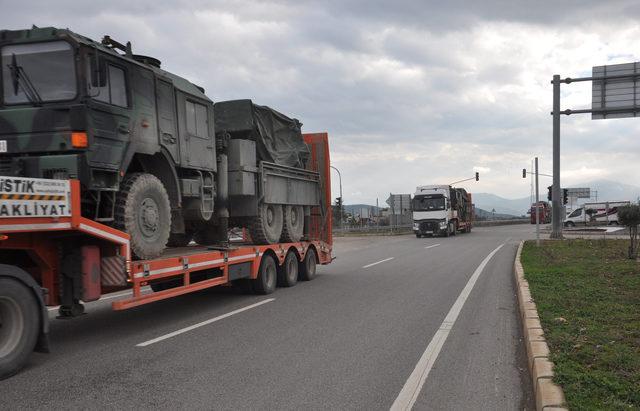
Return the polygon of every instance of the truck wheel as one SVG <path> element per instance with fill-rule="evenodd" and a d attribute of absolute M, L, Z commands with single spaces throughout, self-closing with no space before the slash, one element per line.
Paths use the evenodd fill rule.
<path fill-rule="evenodd" d="M 28 357 L 35 347 L 37 341 L 40 322 L 38 304 L 35 297 L 27 287 L 15 280 L 7 278 L 0 278 L 0 380 L 13 375 L 20 370 Z"/>
<path fill-rule="evenodd" d="M 159 256 L 166 246 L 170 233 L 171 220 L 170 205 L 168 195 L 161 181 L 153 175 L 144 173 L 133 173 L 126 176 L 116 197 L 115 227 L 126 232 L 131 236 L 130 241 L 132 253 L 140 259 L 147 259 Z"/>
<path fill-rule="evenodd" d="M 259 208 L 259 215 L 253 218 L 249 228 L 250 234 L 253 241 L 257 244 L 270 244 L 277 243 L 280 239 L 283 227 L 283 211 L 281 205 L 267 204 L 261 204 Z"/>
<path fill-rule="evenodd" d="M 284 287 L 291 287 L 295 285 L 298 280 L 299 262 L 297 257 L 294 252 L 289 252 L 286 257 L 283 263 L 279 268 L 278 273 L 278 285 Z"/>
<path fill-rule="evenodd" d="M 172 247 L 184 247 L 188 245 L 192 241 L 194 234 L 190 230 L 186 230 L 185 233 L 171 233 L 168 240 L 167 246 Z"/>
<path fill-rule="evenodd" d="M 271 255 L 264 255 L 261 262 L 258 275 L 256 279 L 252 281 L 252 286 L 254 293 L 264 295 L 272 293 L 275 290 L 277 281 L 277 265 L 274 259 Z"/>
<path fill-rule="evenodd" d="M 282 235 L 282 242 L 297 242 L 302 238 L 304 231 L 304 210 L 302 206 L 294 206 L 288 205 L 284 207 L 284 221 Z"/>
<path fill-rule="evenodd" d="M 450 225 L 448 225 L 444 232 L 444 237 L 449 237 L 450 235 Z"/>
<path fill-rule="evenodd" d="M 421 238 L 422 236 L 422 235 L 418 233 L 414 234 L 416 235 L 416 238 Z"/>
<path fill-rule="evenodd" d="M 455 236 L 457 233 L 457 227 L 456 223 L 452 223 L 451 226 L 451 232 L 452 236 Z"/>
<path fill-rule="evenodd" d="M 309 281 L 315 278 L 316 274 L 316 253 L 313 248 L 309 248 L 302 262 L 299 263 L 299 279 L 303 281 Z"/>

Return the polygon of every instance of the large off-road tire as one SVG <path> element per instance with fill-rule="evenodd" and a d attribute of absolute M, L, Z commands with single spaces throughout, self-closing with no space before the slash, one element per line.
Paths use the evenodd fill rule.
<path fill-rule="evenodd" d="M 278 269 L 278 285 L 282 287 L 291 287 L 295 285 L 298 280 L 299 264 L 298 258 L 295 252 L 290 251 L 287 255 L 282 265 Z"/>
<path fill-rule="evenodd" d="M 253 217 L 249 228 L 251 237 L 254 243 L 259 244 L 273 244 L 278 242 L 281 238 L 283 227 L 283 211 L 281 205 L 267 204 L 261 204 L 259 208 L 259 216 Z"/>
<path fill-rule="evenodd" d="M 257 278 L 251 281 L 252 288 L 255 293 L 264 295 L 272 293 L 275 290 L 277 282 L 277 264 L 273 256 L 267 254 L 263 256 L 260 266 Z"/>
<path fill-rule="evenodd" d="M 284 220 L 282 234 L 282 242 L 297 242 L 303 237 L 304 231 L 304 208 L 301 206 L 288 205 L 284 207 L 284 215 L 283 213 Z"/>
<path fill-rule="evenodd" d="M 0 380 L 12 376 L 20 370 L 35 347 L 37 340 L 40 326 L 39 307 L 36 298 L 26 286 L 16 280 L 8 278 L 0 278 Z"/>
<path fill-rule="evenodd" d="M 303 281 L 309 281 L 315 278 L 316 274 L 316 253 L 313 248 L 309 248 L 306 253 L 304 259 L 299 264 L 298 278 Z"/>
<path fill-rule="evenodd" d="M 169 197 L 161 181 L 153 175 L 144 173 L 133 173 L 125 176 L 116 198 L 115 221 L 115 227 L 128 233 L 131 237 L 130 242 L 132 253 L 140 259 L 146 259 L 158 257 L 166 246 L 170 235 L 171 217 Z"/>

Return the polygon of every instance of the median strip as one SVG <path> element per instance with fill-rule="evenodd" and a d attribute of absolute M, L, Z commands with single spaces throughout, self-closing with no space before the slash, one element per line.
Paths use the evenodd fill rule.
<path fill-rule="evenodd" d="M 369 264 L 362 267 L 363 268 L 367 268 L 380 264 L 384 262 L 389 261 L 394 259 L 394 257 L 390 257 L 390 258 L 385 259 Z"/>
<path fill-rule="evenodd" d="M 210 319 L 172 332 L 147 341 L 137 344 L 136 347 L 145 347 L 193 330 L 229 317 L 236 314 L 255 308 L 264 304 L 269 303 L 276 300 L 274 298 L 270 298 L 248 306 L 241 308 L 219 316 Z"/>

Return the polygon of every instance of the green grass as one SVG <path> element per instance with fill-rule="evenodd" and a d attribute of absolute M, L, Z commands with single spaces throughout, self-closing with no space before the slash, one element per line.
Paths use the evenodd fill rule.
<path fill-rule="evenodd" d="M 569 408 L 573 410 L 632 409 L 640 410 L 640 263 L 627 259 L 628 240 L 566 240 L 564 241 L 544 241 L 539 249 L 534 242 L 526 242 L 522 254 L 522 261 L 531 292 L 537 306 L 547 341 L 551 351 L 551 359 L 555 364 L 555 380 L 564 390 Z"/>

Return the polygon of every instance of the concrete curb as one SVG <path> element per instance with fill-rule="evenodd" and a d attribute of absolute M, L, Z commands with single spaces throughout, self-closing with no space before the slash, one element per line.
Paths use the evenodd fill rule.
<path fill-rule="evenodd" d="M 537 411 L 567 410 L 564 392 L 558 385 L 553 382 L 553 364 L 549 359 L 549 349 L 544 336 L 536 305 L 530 294 L 529 285 L 524 276 L 524 272 L 521 262 L 521 254 L 524 242 L 520 241 L 514 264 L 514 271 L 516 282 L 519 311 L 522 322 L 529 369 L 533 383 Z"/>

